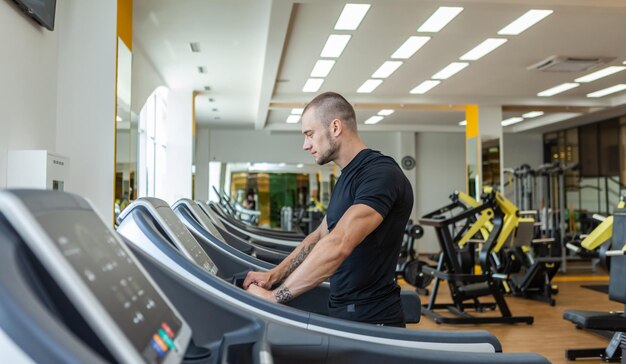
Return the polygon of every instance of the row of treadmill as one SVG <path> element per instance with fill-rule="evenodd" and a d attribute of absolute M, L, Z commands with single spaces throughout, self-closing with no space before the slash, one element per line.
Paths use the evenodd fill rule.
<path fill-rule="evenodd" d="M 126 208 L 117 219 L 114 230 L 83 197 L 58 191 L 28 190 L 2 190 L 0 194 L 0 361 L 10 363 L 371 363 L 549 363 L 544 357 L 534 353 L 503 353 L 501 344 L 495 336 L 484 330 L 463 331 L 417 330 L 376 326 L 327 317 L 328 284 L 324 283 L 286 306 L 272 303 L 250 295 L 240 285 L 249 270 L 269 270 L 296 246 L 303 236 L 287 232 L 273 232 L 248 226 L 230 218 L 218 205 L 183 199 L 171 206 L 156 198 L 140 198 Z M 408 322 L 418 322 L 421 314 L 419 297 L 412 291 L 403 291 L 403 304 Z"/>

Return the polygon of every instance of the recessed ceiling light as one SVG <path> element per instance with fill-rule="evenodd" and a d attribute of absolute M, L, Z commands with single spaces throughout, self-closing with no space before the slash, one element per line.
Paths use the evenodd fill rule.
<path fill-rule="evenodd" d="M 118 122 L 122 122 L 122 120 L 123 120 L 121 116 L 117 115 L 119 116 L 116 116 L 116 121 Z"/>
<path fill-rule="evenodd" d="M 211 91 L 211 87 L 209 86 L 204 86 L 204 90 L 207 91 Z"/>
<path fill-rule="evenodd" d="M 518 35 L 554 12 L 551 10 L 540 10 L 534 9 L 530 10 L 520 17 L 505 27 L 501 29 L 498 33 L 500 35 Z"/>
<path fill-rule="evenodd" d="M 192 52 L 196 53 L 200 52 L 200 47 L 198 42 L 190 42 L 189 44 Z"/>
<path fill-rule="evenodd" d="M 465 126 L 467 125 L 467 121 L 466 120 L 464 120 L 460 122 L 459 123 L 460 126 Z"/>
<path fill-rule="evenodd" d="M 314 66 L 313 70 L 311 72 L 310 77 L 326 77 L 332 69 L 336 61 L 332 60 L 318 60 Z"/>
<path fill-rule="evenodd" d="M 352 35 L 347 35 L 331 34 L 328 39 L 322 51 L 320 56 L 323 58 L 336 58 L 340 56 L 347 45 Z"/>
<path fill-rule="evenodd" d="M 461 7 L 440 7 L 426 20 L 427 21 L 416 30 L 419 32 L 438 32 L 442 29 L 460 13 L 464 9 Z"/>
<path fill-rule="evenodd" d="M 357 91 L 357 93 L 370 93 L 374 91 L 383 81 L 379 79 L 375 80 L 373 79 L 369 79 L 362 84 Z"/>
<path fill-rule="evenodd" d="M 577 83 L 564 83 L 562 84 L 554 87 L 543 91 L 538 93 L 537 96 L 545 97 L 549 97 L 566 91 L 574 88 L 579 86 L 579 84 Z"/>
<path fill-rule="evenodd" d="M 538 117 L 544 115 L 544 112 L 542 111 L 532 111 L 527 113 L 526 113 L 521 116 L 524 118 L 533 118 Z"/>
<path fill-rule="evenodd" d="M 489 38 L 478 45 L 467 53 L 460 57 L 460 60 L 467 61 L 474 61 L 479 59 L 491 52 L 503 44 L 507 42 L 507 39 L 501 38 Z"/>
<path fill-rule="evenodd" d="M 391 56 L 392 59 L 408 59 L 431 39 L 431 37 L 425 36 L 410 36 Z"/>
<path fill-rule="evenodd" d="M 298 169 L 299 168 L 303 168 L 304 166 L 304 164 L 300 163 L 296 165 Z"/>
<path fill-rule="evenodd" d="M 587 94 L 587 97 L 602 97 L 607 95 L 625 90 L 626 90 L 626 84 L 619 84 L 614 86 L 597 91 Z"/>
<path fill-rule="evenodd" d="M 576 79 L 575 82 L 579 82 L 584 83 L 591 82 L 596 80 L 616 73 L 626 69 L 626 66 L 610 66 L 587 75 L 581 77 Z"/>
<path fill-rule="evenodd" d="M 427 92 L 436 86 L 441 83 L 441 81 L 429 80 L 422 82 L 421 84 L 414 88 L 409 92 L 412 94 L 423 94 Z"/>
<path fill-rule="evenodd" d="M 371 5 L 369 4 L 346 4 L 343 9 L 335 26 L 334 30 L 356 30 L 360 24 L 369 9 Z"/>
<path fill-rule="evenodd" d="M 214 112 L 217 112 L 219 110 L 216 108 L 212 108 L 213 113 Z"/>
<path fill-rule="evenodd" d="M 295 124 L 293 123 L 298 123 L 301 117 L 299 116 L 301 115 L 289 115 L 286 120 L 286 123 Z"/>
<path fill-rule="evenodd" d="M 371 77 L 374 78 L 386 78 L 388 77 L 404 63 L 400 61 L 386 61 L 373 73 Z"/>
<path fill-rule="evenodd" d="M 214 102 L 215 101 L 214 98 L 208 98 L 209 103 L 210 102 Z"/>
<path fill-rule="evenodd" d="M 293 108 L 291 112 L 291 114 L 298 115 L 302 115 L 304 109 L 302 108 Z"/>
<path fill-rule="evenodd" d="M 513 124 L 518 123 L 524 120 L 524 118 L 520 117 L 513 117 L 501 121 L 501 125 L 504 126 L 512 125 Z"/>
<path fill-rule="evenodd" d="M 377 116 L 372 116 L 366 120 L 365 121 L 364 123 L 367 124 L 375 124 L 381 121 L 384 117 L 375 115 Z"/>
<path fill-rule="evenodd" d="M 384 116 L 388 116 L 394 113 L 396 111 L 392 109 L 383 109 L 379 111 L 377 115 Z"/>
<path fill-rule="evenodd" d="M 467 67 L 470 63 L 460 62 L 454 62 L 444 68 L 430 78 L 437 79 L 447 79 L 459 72 L 463 69 Z"/>
<path fill-rule="evenodd" d="M 305 84 L 302 90 L 304 92 L 317 92 L 320 88 L 324 81 L 324 79 L 318 78 L 309 78 Z"/>
<path fill-rule="evenodd" d="M 197 68 L 199 73 L 203 74 L 207 73 L 207 68 L 204 66 L 198 66 Z"/>

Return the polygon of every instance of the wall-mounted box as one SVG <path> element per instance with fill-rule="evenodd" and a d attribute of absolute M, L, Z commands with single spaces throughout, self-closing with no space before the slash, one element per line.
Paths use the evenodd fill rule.
<path fill-rule="evenodd" d="M 69 176 L 69 158 L 43 150 L 12 150 L 8 152 L 7 179 L 7 188 L 26 188 L 56 190 L 64 190 L 64 186 Z"/>

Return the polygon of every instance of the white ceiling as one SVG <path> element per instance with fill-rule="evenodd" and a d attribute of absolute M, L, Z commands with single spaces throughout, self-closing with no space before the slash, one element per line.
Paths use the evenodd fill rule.
<path fill-rule="evenodd" d="M 302 107 L 317 93 L 303 93 L 302 89 L 330 34 L 351 34 L 352 38 L 318 92 L 337 91 L 354 103 L 359 124 L 382 108 L 393 108 L 397 111 L 376 125 L 362 126 L 366 130 L 462 130 L 457 123 L 465 118 L 461 104 L 503 105 L 504 117 L 517 116 L 534 108 L 548 111 L 545 116 L 508 127 L 509 131 L 543 130 L 580 114 L 565 111 L 588 112 L 626 104 L 626 91 L 596 99 L 587 98 L 585 94 L 617 84 L 626 84 L 626 71 L 581 86 L 553 97 L 536 97 L 539 92 L 591 72 L 553 73 L 527 70 L 527 67 L 553 55 L 576 57 L 607 57 L 613 60 L 606 65 L 622 65 L 626 60 L 626 0 L 468 0 L 446 1 L 418 0 L 381 0 L 363 1 L 372 5 L 358 29 L 354 31 L 338 31 L 332 30 L 346 2 L 322 0 L 315 1 L 265 0 L 134 0 L 133 43 L 146 54 L 170 88 L 199 91 L 196 114 L 198 125 L 225 128 L 248 128 L 298 131 L 301 125 L 284 123 L 292 107 Z M 411 95 L 410 90 L 489 37 L 499 37 L 496 32 L 531 9 L 549 9 L 555 12 L 519 36 L 508 36 L 505 44 L 423 95 Z M 430 35 L 432 39 L 371 94 L 360 94 L 355 91 L 411 35 Z M 464 7 L 463 11 L 439 33 L 421 34 L 415 30 L 441 5 Z M 189 42 L 199 42 L 201 53 L 191 53 Z M 207 66 L 207 74 L 198 74 L 198 66 Z"/>

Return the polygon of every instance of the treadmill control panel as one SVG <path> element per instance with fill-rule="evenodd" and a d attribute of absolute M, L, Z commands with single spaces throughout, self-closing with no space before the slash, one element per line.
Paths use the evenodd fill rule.
<path fill-rule="evenodd" d="M 218 270 L 217 267 L 204 250 L 194 238 L 186 227 L 169 207 L 159 207 L 157 210 L 160 216 L 173 232 L 177 241 L 175 244 L 179 250 L 183 250 L 186 255 L 190 256 L 195 263 L 206 271 L 212 274 L 216 274 Z"/>
<path fill-rule="evenodd" d="M 169 351 L 178 351 L 176 339 L 182 326 L 182 322 L 138 268 L 133 259 L 128 255 L 119 242 L 106 227 L 95 213 L 75 210 L 60 210 L 37 216 L 37 220 L 66 260 L 97 299 L 147 363 L 163 363 Z"/>

